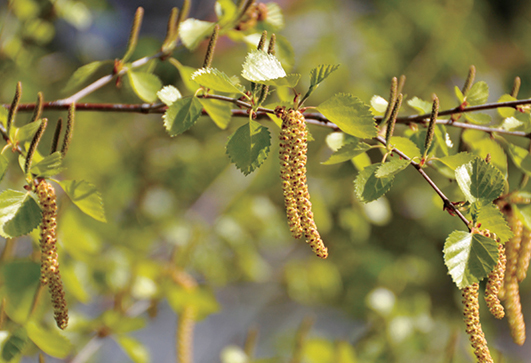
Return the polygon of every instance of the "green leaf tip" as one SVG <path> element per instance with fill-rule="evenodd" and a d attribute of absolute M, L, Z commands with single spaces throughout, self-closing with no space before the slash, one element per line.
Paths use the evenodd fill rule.
<path fill-rule="evenodd" d="M 498 256 L 498 251 L 497 242 L 492 239 L 476 233 L 470 233 L 462 231 L 453 231 L 446 240 L 444 247 L 444 257 L 445 263 L 448 268 L 449 273 L 459 289 L 469 286 L 474 283 L 479 282 L 489 274 L 497 264 Z"/>
<path fill-rule="evenodd" d="M 456 168 L 455 173 L 458 184 L 466 198 L 471 203 L 481 201 L 485 204 L 491 202 L 502 194 L 505 187 L 505 179 L 500 171 L 494 166 L 481 159 L 476 157 L 475 159 Z"/>
<path fill-rule="evenodd" d="M 106 223 L 105 213 L 101 196 L 96 187 L 92 184 L 84 180 L 64 180 L 58 182 L 70 199 L 81 211 L 98 221 Z"/>

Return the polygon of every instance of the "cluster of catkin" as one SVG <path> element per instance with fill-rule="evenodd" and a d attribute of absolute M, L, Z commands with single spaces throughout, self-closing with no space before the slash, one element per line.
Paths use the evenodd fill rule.
<path fill-rule="evenodd" d="M 36 192 L 42 209 L 41 238 L 40 244 L 41 252 L 41 285 L 49 285 L 49 289 L 52 299 L 52 303 L 54 311 L 54 315 L 58 328 L 65 329 L 68 323 L 68 313 L 63 286 L 59 269 L 58 256 L 56 242 L 57 210 L 56 195 L 53 186 L 44 180 L 40 180 L 36 188 Z"/>
<path fill-rule="evenodd" d="M 298 239 L 304 235 L 307 242 L 317 256 L 324 259 L 328 257 L 328 252 L 322 240 L 315 224 L 308 190 L 306 174 L 307 148 L 307 133 L 305 119 L 301 112 L 293 109 L 286 110 L 279 110 L 282 120 L 281 132 L 279 136 L 280 142 L 279 156 L 281 165 L 280 172 L 288 224 L 293 237 Z"/>
<path fill-rule="evenodd" d="M 516 344 L 523 345 L 526 339 L 525 324 L 520 300 L 519 283 L 525 279 L 529 265 L 531 254 L 531 231 L 526 227 L 522 223 L 511 206 L 508 204 L 500 208 L 506 217 L 508 223 L 512 230 L 514 236 L 505 245 L 505 254 L 506 262 L 505 275 L 503 278 L 503 283 L 498 296 L 504 303 L 506 313 L 512 337 Z"/>

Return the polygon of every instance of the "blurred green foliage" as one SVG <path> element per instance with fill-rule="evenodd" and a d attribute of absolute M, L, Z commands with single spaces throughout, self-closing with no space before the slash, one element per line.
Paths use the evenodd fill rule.
<path fill-rule="evenodd" d="M 2 243 L 9 256 L 1 258 L 1 295 L 9 301 L 2 306 L 7 317 L 1 327 L 2 360 L 13 362 L 42 350 L 56 357 L 78 354 L 93 336 L 113 337 L 135 363 L 149 361 L 141 342 L 128 335 L 151 324 L 151 307 L 166 302 L 178 315 L 187 303 L 199 307 L 198 319 L 204 319 L 225 308 L 216 302 L 216 292 L 245 283 L 274 284 L 280 291 L 278 299 L 309 307 L 317 314 L 324 308 L 339 309 L 352 326 L 341 338 L 319 325 L 308 331 L 301 352 L 301 363 L 406 362 L 466 362 L 473 361 L 461 316 L 460 296 L 444 266 L 442 251 L 445 238 L 452 230 L 462 228 L 459 220 L 442 211 L 442 202 L 413 170 L 406 170 L 396 179 L 389 195 L 366 205 L 355 198 L 353 182 L 360 165 L 371 163 L 364 153 L 354 164 L 319 165 L 331 155 L 329 129 L 310 127 L 314 140 L 309 147 L 309 182 L 316 222 L 331 253 L 327 260 L 317 260 L 303 242 L 291 240 L 284 216 L 275 141 L 269 158 L 252 174 L 244 178 L 225 155 L 226 140 L 244 121 L 235 117 L 224 131 L 202 116 L 193 128 L 173 139 L 166 134 L 160 115 L 78 112 L 75 134 L 60 180 L 87 180 L 101 191 L 108 223 L 98 222 L 81 213 L 66 197 L 60 196 L 59 237 L 62 272 L 72 321 L 65 335 L 72 344 L 59 347 L 46 341 L 55 335 L 47 297 L 27 329 L 17 329 L 27 318 L 38 281 L 38 267 L 33 254 L 39 234 Z M 456 107 L 453 85 L 461 86 L 470 63 L 478 66 L 478 79 L 487 80 L 494 96 L 507 93 L 515 74 L 523 79 L 521 94 L 526 97 L 531 89 L 530 50 L 531 5 L 522 1 L 506 20 L 488 1 L 461 0 L 349 1 L 300 0 L 279 2 L 285 14 L 285 28 L 279 32 L 283 66 L 304 75 L 319 64 L 342 64 L 305 103 L 313 107 L 339 92 L 350 92 L 368 104 L 374 94 L 387 97 L 391 76 L 407 75 L 404 93 L 426 99 L 436 91 L 444 108 Z M 0 7 L 0 102 L 9 104 L 17 81 L 23 82 L 23 102 L 33 102 L 40 90 L 47 101 L 67 96 L 63 89 L 72 73 L 83 64 L 101 59 L 98 50 L 118 59 L 125 51 L 127 30 L 118 48 L 103 40 L 117 29 L 104 29 L 98 18 L 119 18 L 118 6 L 109 1 L 58 1 L 12 0 Z M 288 362 L 297 343 L 295 325 L 258 338 L 259 358 L 253 362 Z M 517 350 L 506 338 L 507 328 L 485 315 L 483 326 L 493 351 L 499 350 L 505 361 L 518 361 L 528 347 Z M 222 39 L 216 50 L 214 65 L 230 75 L 239 74 L 247 49 L 245 44 Z M 87 97 L 86 102 L 139 102 L 126 86 L 118 89 L 109 85 Z M 173 65 L 163 61 L 155 69 L 164 84 L 174 84 L 185 94 L 187 81 Z M 185 66 L 200 67 L 205 48 L 204 42 L 193 54 L 180 47 L 173 55 Z M 132 59 L 157 52 L 164 35 L 143 36 Z M 197 291 L 184 290 L 172 277 L 175 271 L 185 270 L 200 281 Z M 2 182 L 2 188 L 20 189 L 24 184 L 23 174 L 10 170 Z M 435 180 L 453 201 L 463 199 L 450 180 L 435 176 Z M 232 346 L 223 356 L 223 363 L 240 362 L 243 352 Z M 522 286 L 524 310 L 530 313 L 529 282 Z M 45 110 L 51 128 L 64 112 Z M 152 304 L 135 317 L 129 314 L 139 301 Z M 113 25 L 127 28 L 135 10 L 131 7 L 125 21 Z M 276 141 L 279 129 L 270 122 L 264 122 Z M 196 335 L 196 352 L 209 342 Z M 20 113 L 16 121 L 20 127 L 31 116 Z M 165 23 L 170 5 L 155 20 Z M 309 85 L 308 77 L 303 76 L 299 93 Z M 266 341 L 274 341 L 275 349 L 260 348 Z M 46 133 L 42 145 L 50 144 L 51 132 Z M 516 180 L 519 176 L 510 166 L 508 175 Z M 89 60 L 87 46 L 95 49 Z M 375 161 L 381 154 L 368 152 Z M 282 100 L 291 96 L 277 92 Z M 93 306 L 89 315 L 83 306 Z"/>

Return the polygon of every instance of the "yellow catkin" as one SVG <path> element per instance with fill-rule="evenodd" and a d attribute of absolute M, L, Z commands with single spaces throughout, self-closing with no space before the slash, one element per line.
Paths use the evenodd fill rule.
<path fill-rule="evenodd" d="M 531 258 L 531 230 L 524 227 L 523 229 L 520 247 L 520 250 L 518 256 L 516 271 L 516 275 L 519 282 L 523 281 L 526 278 L 527 272 Z"/>
<path fill-rule="evenodd" d="M 484 334 L 482 330 L 480 321 L 478 296 L 479 284 L 475 283 L 470 286 L 464 288 L 462 292 L 464 309 L 463 311 L 464 319 L 466 326 L 466 331 L 468 335 L 475 354 L 478 360 L 478 363 L 492 363 L 493 360 L 490 354 Z"/>
<path fill-rule="evenodd" d="M 41 283 L 44 285 L 48 284 L 50 293 L 51 294 L 55 320 L 59 328 L 65 329 L 68 323 L 68 313 L 63 286 L 59 269 L 58 257 L 56 243 L 57 239 L 56 235 L 57 217 L 57 212 L 56 195 L 53 186 L 44 180 L 39 182 L 36 190 L 42 210 L 41 236 Z"/>
<path fill-rule="evenodd" d="M 520 300 L 519 285 L 515 275 L 508 283 L 506 279 L 505 291 L 505 306 L 506 314 L 512 338 L 515 343 L 519 345 L 523 345 L 526 339 L 525 324 Z"/>
<path fill-rule="evenodd" d="M 292 209 L 294 208 L 293 199 L 296 206 L 296 211 L 299 218 L 299 223 L 307 242 L 317 256 L 324 259 L 328 257 L 328 252 L 320 236 L 315 223 L 307 183 L 306 172 L 307 150 L 307 133 L 305 120 L 303 116 L 299 111 L 293 110 L 283 112 L 282 119 L 281 146 L 284 142 L 288 147 L 281 148 L 281 169 L 284 167 L 284 161 L 286 158 L 291 171 L 289 180 L 291 192 L 289 200 L 285 197 L 286 208 L 290 229 L 292 229 L 292 223 L 291 218 L 295 218 L 295 214 Z M 284 185 L 286 180 L 281 170 L 281 175 Z"/>
<path fill-rule="evenodd" d="M 491 314 L 498 319 L 501 319 L 506 315 L 498 297 L 498 293 L 503 283 L 504 279 L 506 264 L 505 248 L 500 242 L 498 245 L 499 254 L 498 263 L 491 273 L 488 275 L 488 279 L 487 284 L 485 290 L 485 300 Z"/>
<path fill-rule="evenodd" d="M 177 335 L 177 354 L 179 363 L 193 363 L 193 334 L 195 322 L 196 308 L 193 306 L 186 306 L 178 318 Z"/>
<path fill-rule="evenodd" d="M 523 224 L 517 217 L 511 209 L 507 211 L 503 210 L 506 214 L 507 222 L 511 229 L 514 236 L 505 243 L 506 259 L 507 259 L 506 264 L 505 280 L 503 286 L 498 295 L 501 300 L 505 300 L 505 295 L 508 285 L 516 274 L 518 261 L 518 257 L 521 243 L 523 228 Z"/>

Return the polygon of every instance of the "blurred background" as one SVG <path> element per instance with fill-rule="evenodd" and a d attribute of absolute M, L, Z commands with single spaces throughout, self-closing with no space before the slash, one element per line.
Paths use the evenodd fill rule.
<path fill-rule="evenodd" d="M 332 152 L 325 142 L 331 130 L 316 126 L 309 128 L 315 140 L 309 146 L 308 180 L 316 221 L 331 256 L 319 261 L 304 242 L 292 240 L 285 220 L 277 157 L 277 126 L 266 121 L 272 136 L 271 154 L 260 169 L 245 178 L 225 156 L 226 138 L 247 120 L 234 118 L 225 131 L 204 117 L 189 131 L 172 139 L 165 133 L 160 115 L 78 112 L 74 137 L 61 179 L 86 179 L 98 187 L 104 201 L 108 224 L 90 220 L 65 198 L 60 199 L 59 233 L 63 275 L 74 277 L 64 280 L 73 321 L 64 334 L 74 343 L 71 362 L 141 362 L 124 351 L 113 333 L 103 338 L 93 338 L 106 310 L 118 311 L 140 322 L 128 334 L 138 340 L 154 362 L 175 362 L 175 329 L 182 307 L 178 287 L 168 287 L 163 273 L 176 266 L 196 278 L 202 293 L 196 297 L 201 311 L 194 335 L 195 363 L 239 363 L 248 334 L 257 333 L 255 362 L 475 362 L 464 330 L 460 293 L 447 274 L 442 252 L 445 239 L 454 229 L 463 229 L 461 222 L 442 211 L 442 203 L 414 169 L 403 171 L 386 197 L 365 205 L 357 201 L 352 185 L 358 171 L 352 163 L 320 165 Z M 461 88 L 471 63 L 478 68 L 477 79 L 488 82 L 491 102 L 510 92 L 515 75 L 522 77 L 521 99 L 531 94 L 531 1 L 415 0 L 391 1 L 279 0 L 286 25 L 277 33 L 289 41 L 283 66 L 303 75 L 297 90 L 303 93 L 309 84 L 308 71 L 320 64 L 342 64 L 305 104 L 313 107 L 338 92 L 350 92 L 368 104 L 373 95 L 388 97 L 391 77 L 406 75 L 405 94 L 428 100 L 436 92 L 444 110 L 458 105 L 453 88 Z M 133 59 L 158 52 L 165 35 L 167 18 L 172 7 L 181 7 L 181 1 L 99 0 L 5 0 L 0 6 L 0 103 L 10 104 L 18 80 L 23 84 L 22 102 L 34 102 L 40 90 L 47 102 L 69 96 L 63 89 L 72 73 L 83 64 L 123 56 L 136 6 L 146 9 L 140 40 Z M 494 358 L 509 362 L 529 361 L 531 344 L 518 347 L 509 339 L 507 322 L 492 319 L 482 301 L 482 324 Z M 213 66 L 230 75 L 239 75 L 248 46 L 222 37 L 216 50 Z M 134 94 L 111 83 L 82 100 L 86 102 L 141 103 Z M 155 71 L 165 85 L 172 84 L 189 96 L 177 69 L 167 62 L 159 62 Z M 203 42 L 194 53 L 180 46 L 173 54 L 182 64 L 199 69 L 207 46 Z M 193 1 L 189 17 L 215 22 L 214 1 Z M 37 235 L 17 240 L 15 258 L 30 259 Z M 427 170 L 451 200 L 463 200 L 453 182 Z M 23 174 L 12 168 L 0 186 L 20 190 L 24 184 Z M 531 287 L 527 279 L 521 286 L 524 315 L 531 318 Z M 53 125 L 66 112 L 44 111 Z M 521 176 L 509 163 L 509 180 L 518 182 Z M 303 341 L 300 361 L 292 356 L 298 341 Z M 20 113 L 16 123 L 23 124 L 31 115 Z M 36 362 L 36 355 L 30 355 L 21 362 Z M 52 135 L 48 131 L 42 144 L 47 145 Z M 460 131 L 449 130 L 455 141 Z M 404 106 L 403 114 L 415 112 Z M 380 153 L 369 154 L 376 161 Z"/>

